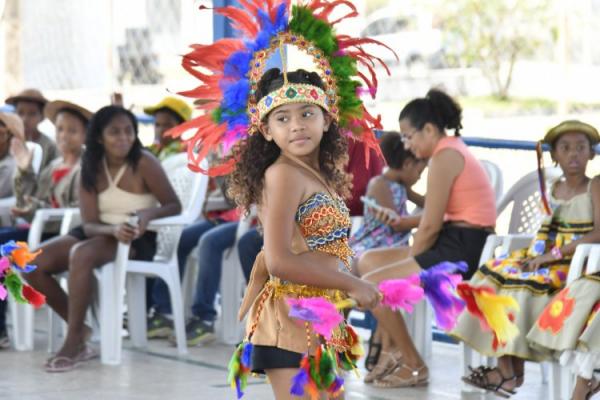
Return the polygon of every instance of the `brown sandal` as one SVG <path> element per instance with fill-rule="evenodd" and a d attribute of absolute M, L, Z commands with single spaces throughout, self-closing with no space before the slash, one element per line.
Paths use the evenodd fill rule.
<path fill-rule="evenodd" d="M 513 376 L 506 378 L 498 368 L 493 368 L 482 366 L 475 369 L 469 367 L 471 374 L 468 376 L 462 377 L 462 381 L 470 385 L 493 393 L 498 396 L 505 398 L 509 398 L 517 392 L 515 390 L 503 388 L 503 385 L 507 382 L 517 379 L 517 377 Z M 496 383 L 490 382 L 488 377 L 490 373 L 496 373 L 500 378 L 500 382 Z"/>
<path fill-rule="evenodd" d="M 393 352 L 381 351 L 379 361 L 367 375 L 365 376 L 364 381 L 366 383 L 372 383 L 377 380 L 388 374 L 400 365 L 402 357 L 401 351 Z"/>
<path fill-rule="evenodd" d="M 390 373 L 379 379 L 374 382 L 374 386 L 380 388 L 400 388 L 407 387 L 424 386 L 428 384 L 429 374 L 428 369 L 426 365 L 416 368 L 412 368 L 405 364 L 403 364 L 398 366 Z M 409 371 L 411 375 L 409 378 L 403 378 L 397 374 L 404 369 Z"/>

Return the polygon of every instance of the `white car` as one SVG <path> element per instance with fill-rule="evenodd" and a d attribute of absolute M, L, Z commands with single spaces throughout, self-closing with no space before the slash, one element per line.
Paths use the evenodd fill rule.
<path fill-rule="evenodd" d="M 370 46 L 367 51 L 381 58 L 390 66 L 398 63 L 409 67 L 415 63 L 423 63 L 432 68 L 440 68 L 444 65 L 443 58 L 443 38 L 441 30 L 432 27 L 431 16 L 425 15 L 406 15 L 400 14 L 398 9 L 386 8 L 376 11 L 368 16 L 364 28 L 361 32 L 361 37 L 368 37 L 380 41 L 394 50 L 400 60 L 396 60 L 391 52 L 378 46 Z"/>

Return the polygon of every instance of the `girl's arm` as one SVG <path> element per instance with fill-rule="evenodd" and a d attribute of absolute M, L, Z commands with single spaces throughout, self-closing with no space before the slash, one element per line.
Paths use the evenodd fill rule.
<path fill-rule="evenodd" d="M 408 200 L 412 202 L 420 208 L 423 208 L 425 203 L 425 196 L 420 194 L 416 192 L 410 187 L 406 189 L 407 191 L 407 196 Z"/>
<path fill-rule="evenodd" d="M 143 177 L 145 185 L 149 190 L 157 199 L 161 206 L 137 210 L 137 214 L 139 217 L 139 234 L 142 235 L 145 231 L 148 224 L 151 220 L 169 216 L 175 215 L 181 212 L 181 204 L 170 183 L 163 168 L 158 160 L 148 152 L 144 151 L 138 165 L 138 169 Z"/>
<path fill-rule="evenodd" d="M 313 193 L 305 193 L 305 186 L 301 183 L 307 179 L 294 167 L 284 163 L 277 163 L 268 168 L 265 177 L 263 201 L 261 207 L 264 230 L 264 248 L 266 265 L 269 273 L 284 280 L 316 287 L 338 289 L 346 292 L 362 305 L 367 307 L 376 304 L 378 296 L 378 292 L 375 286 L 369 283 L 363 286 L 363 281 L 349 273 L 342 273 L 338 271 L 338 258 L 321 252 L 311 251 L 296 255 L 292 251 L 292 241 L 296 227 L 295 216 L 297 208 L 305 196 Z"/>
<path fill-rule="evenodd" d="M 414 243 L 410 250 L 410 256 L 416 256 L 431 248 L 435 242 L 443 225 L 446 209 L 451 189 L 454 181 L 464 167 L 464 159 L 456 150 L 450 149 L 444 149 L 434 156 L 431 160 L 427 180 L 427 195 L 425 202 L 424 211 L 414 238 Z"/>
<path fill-rule="evenodd" d="M 390 225 L 395 232 L 402 232 L 411 230 L 418 227 L 420 223 L 422 215 L 415 215 L 413 216 L 400 217 L 393 221 Z"/>

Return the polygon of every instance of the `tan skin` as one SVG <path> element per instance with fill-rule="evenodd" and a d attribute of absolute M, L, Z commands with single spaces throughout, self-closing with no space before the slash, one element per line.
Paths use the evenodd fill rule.
<path fill-rule="evenodd" d="M 300 254 L 294 254 L 291 247 L 292 239 L 296 225 L 294 217 L 298 206 L 316 192 L 327 192 L 327 188 L 305 169 L 289 160 L 286 155 L 298 158 L 318 171 L 319 146 L 322 136 L 328 129 L 331 119 L 317 106 L 300 103 L 280 106 L 269 114 L 266 121 L 261 127 L 261 131 L 266 140 L 273 141 L 280 147 L 283 155 L 266 170 L 263 195 L 259 210 L 259 216 L 264 228 L 264 247 L 266 263 L 269 273 L 282 279 L 301 284 L 324 288 L 335 288 L 346 292 L 362 306 L 369 308 L 377 305 L 379 293 L 375 285 L 357 278 L 350 274 L 339 272 L 338 267 L 339 260 L 335 257 L 321 252 L 308 252 Z M 266 371 L 272 385 L 276 400 L 297 399 L 289 394 L 291 378 L 297 373 L 297 369 L 274 369 Z"/>
<path fill-rule="evenodd" d="M 55 121 L 56 133 L 56 139 L 59 150 L 63 158 L 63 163 L 56 168 L 72 167 L 78 163 L 82 154 L 86 131 L 86 127 L 80 119 L 67 112 L 59 112 L 56 117 Z M 15 216 L 21 216 L 29 214 L 32 199 L 25 199 L 28 203 L 25 207 L 19 208 L 12 208 L 11 213 Z M 22 162 L 28 165 L 30 161 L 30 157 Z"/>
<path fill-rule="evenodd" d="M 164 137 L 163 133 L 181 123 L 170 113 L 166 111 L 162 111 L 158 110 L 154 115 L 155 120 L 154 125 L 155 138 L 153 142 L 158 143 L 163 147 L 171 143 L 175 139 L 168 137 Z"/>
<path fill-rule="evenodd" d="M 555 185 L 553 194 L 556 199 L 569 200 L 588 191 L 589 178 L 585 174 L 588 161 L 593 159 L 594 155 L 589 142 L 585 134 L 576 132 L 562 134 L 557 140 L 551 153 L 553 161 L 557 163 L 563 171 L 564 179 Z M 514 356 L 503 356 L 498 358 L 498 369 L 488 373 L 488 380 L 492 383 L 499 383 L 502 377 L 516 377 L 503 384 L 503 388 L 511 390 L 523 384 L 524 360 Z M 592 178 L 591 191 L 594 214 L 593 218 L 594 226 L 593 230 L 580 238 L 560 248 L 563 256 L 573 255 L 578 244 L 600 242 L 600 177 Z M 533 271 L 556 259 L 548 252 L 531 260 L 523 270 Z M 589 381 L 579 377 L 573 395 L 573 399 L 584 399 L 588 389 L 587 385 Z"/>
<path fill-rule="evenodd" d="M 370 209 L 376 219 L 388 225 L 396 232 L 407 231 L 417 227 L 420 221 L 420 215 L 408 216 L 397 216 L 392 194 L 386 181 L 393 181 L 404 185 L 409 195 L 409 200 L 413 201 L 418 207 L 422 208 L 424 204 L 424 197 L 412 191 L 411 187 L 418 181 L 426 165 L 424 161 L 411 158 L 407 158 L 403 163 L 401 168 L 390 168 L 380 176 L 372 179 L 367 188 L 366 196 L 374 199 L 383 209 Z M 381 348 L 382 354 L 393 352 L 394 342 L 384 329 L 378 329 L 373 333 L 375 336 L 375 343 L 381 343 Z M 380 368 L 375 368 L 370 375 L 377 376 L 383 371 L 381 369 L 387 360 L 381 358 Z M 365 378 L 366 382 L 371 380 L 370 376 Z M 356 271 L 356 264 L 354 268 Z"/>
<path fill-rule="evenodd" d="M 406 146 L 420 159 L 430 159 L 427 181 L 427 192 L 424 209 L 412 247 L 406 247 L 390 249 L 378 249 L 366 252 L 359 260 L 358 269 L 363 279 L 376 283 L 389 279 L 399 279 L 421 271 L 420 267 L 413 257 L 422 253 L 433 246 L 443 226 L 445 212 L 454 179 L 461 173 L 464 166 L 464 159 L 457 150 L 445 149 L 433 155 L 433 151 L 440 140 L 446 135 L 433 124 L 427 122 L 422 129 L 415 129 L 407 119 L 401 119 L 400 130 L 403 134 Z M 402 362 L 407 368 L 400 368 L 388 378 L 383 378 L 378 385 L 385 386 L 393 382 L 394 376 L 407 381 L 411 376 L 411 370 L 422 368 L 420 374 L 426 375 L 427 371 L 425 364 L 414 345 L 401 315 L 383 307 L 379 307 L 372 311 L 383 329 L 389 333 L 394 343 L 392 351 L 402 354 Z M 461 226 L 471 226 L 461 222 Z"/>
<path fill-rule="evenodd" d="M 144 150 L 135 171 L 129 166 L 117 187 L 128 192 L 141 194 L 152 193 L 157 199 L 161 206 L 136 211 L 139 217 L 139 228 L 134 228 L 126 224 L 114 225 L 104 224 L 99 221 L 98 194 L 108 188 L 108 180 L 103 169 L 99 172 L 95 192 L 80 188 L 80 206 L 84 230 L 89 239 L 82 241 L 68 235 L 53 239 L 41 245 L 43 251 L 37 259 L 38 269 L 26 276 L 29 283 L 46 295 L 47 302 L 68 324 L 67 338 L 56 356 L 74 357 L 84 350 L 90 331 L 84 324 L 85 313 L 91 301 L 94 285 L 93 270 L 114 259 L 118 241 L 127 243 L 143 235 L 150 220 L 177 214 L 181 209 L 180 203 L 164 171 L 156 158 Z M 121 166 L 127 162 L 126 157 L 135 140 L 135 133 L 131 121 L 124 115 L 118 113 L 103 130 L 100 140 L 104 148 L 110 174 L 114 177 Z M 52 276 L 67 270 L 67 265 L 69 270 L 68 297 Z"/>

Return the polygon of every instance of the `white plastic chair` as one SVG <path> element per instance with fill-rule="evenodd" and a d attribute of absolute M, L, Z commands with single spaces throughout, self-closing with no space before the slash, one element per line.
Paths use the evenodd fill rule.
<path fill-rule="evenodd" d="M 125 287 L 125 275 L 127 274 L 127 293 L 130 337 L 134 347 L 145 347 L 147 343 L 147 328 L 145 294 L 145 277 L 154 276 L 164 280 L 169 289 L 178 353 L 182 355 L 187 353 L 182 292 L 176 250 L 183 227 L 195 220 L 200 213 L 208 185 L 208 176 L 191 172 L 187 167 L 187 154 L 179 154 L 164 162 L 167 174 L 183 206 L 183 210 L 180 215 L 158 219 L 150 222 L 148 229 L 158 231 L 157 246 L 157 253 L 153 262 L 128 259 L 129 246 L 120 243 L 115 261 L 104 265 L 100 270 L 100 312 L 101 358 L 103 364 L 119 365 L 121 361 L 123 298 Z"/>
<path fill-rule="evenodd" d="M 496 163 L 486 160 L 480 160 L 481 165 L 485 170 L 490 180 L 493 189 L 495 194 L 496 202 L 497 206 L 503 194 L 503 179 L 502 172 Z"/>

